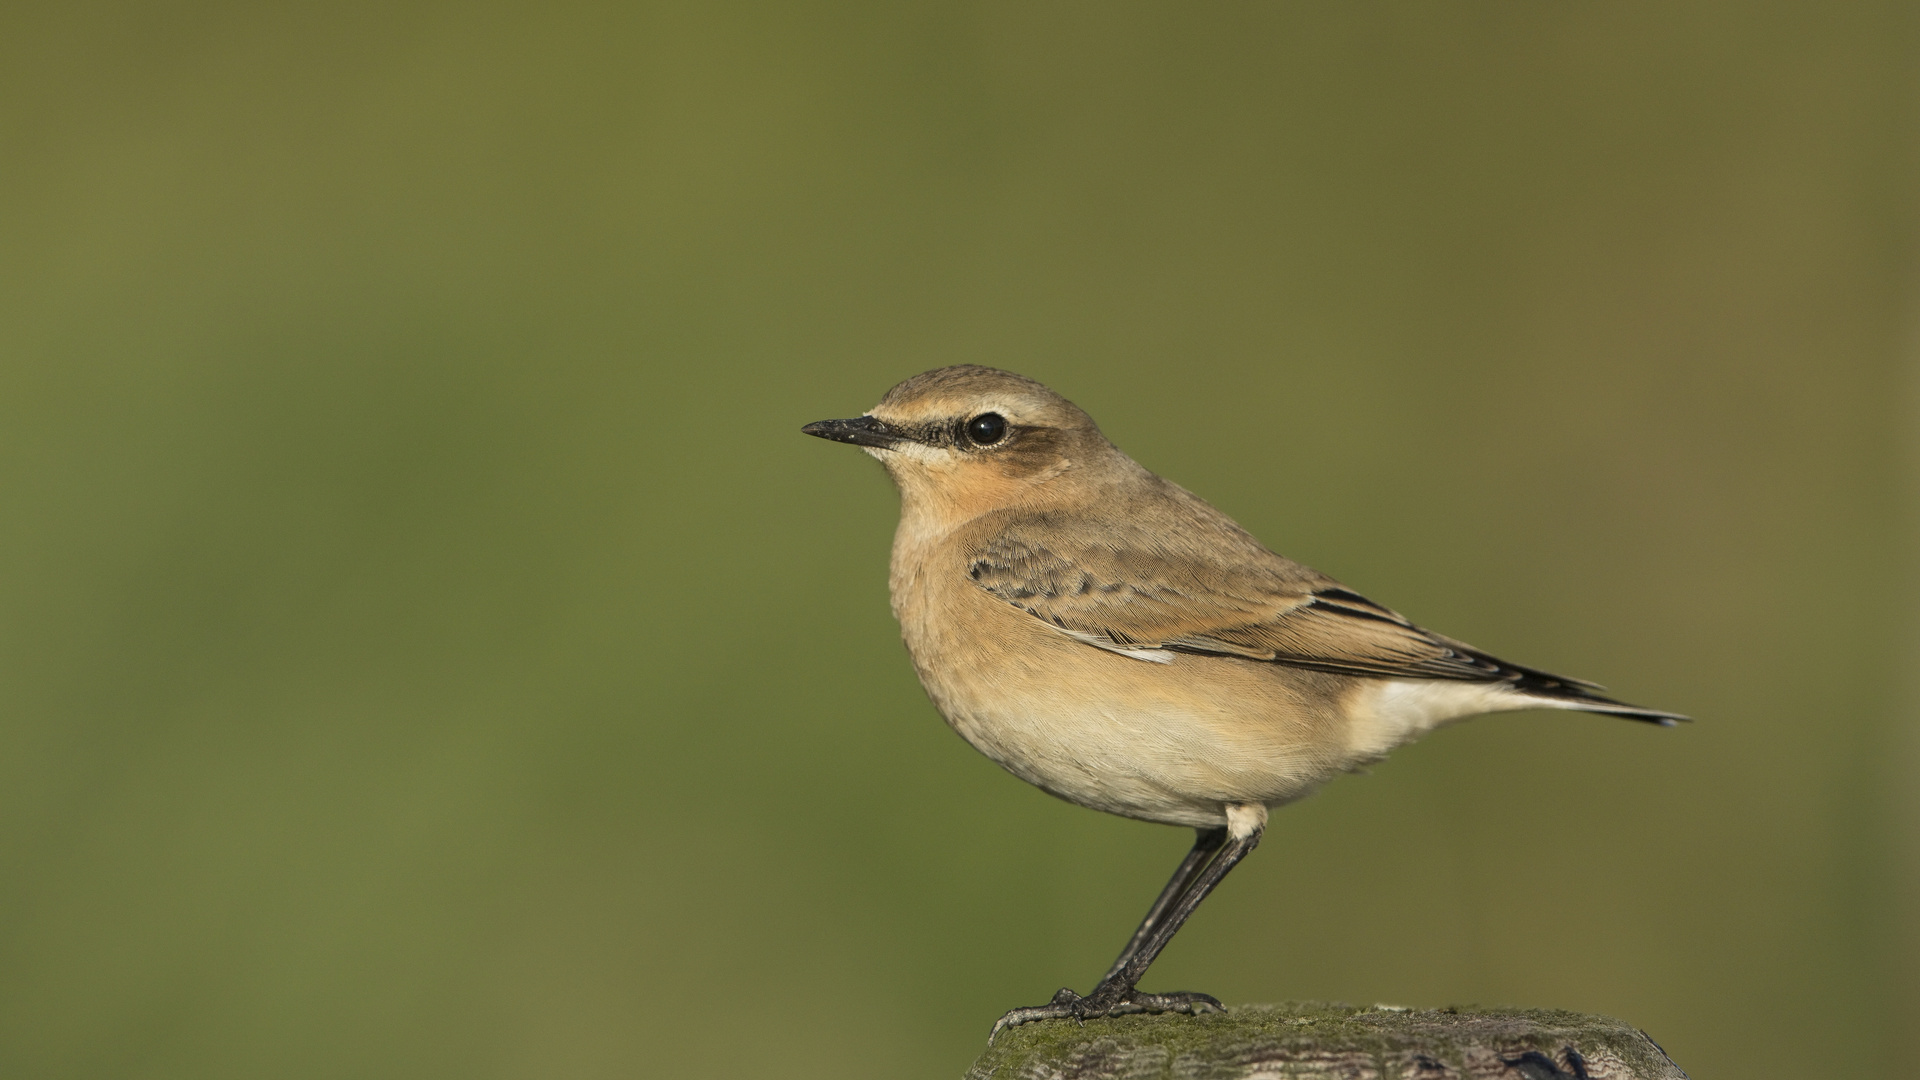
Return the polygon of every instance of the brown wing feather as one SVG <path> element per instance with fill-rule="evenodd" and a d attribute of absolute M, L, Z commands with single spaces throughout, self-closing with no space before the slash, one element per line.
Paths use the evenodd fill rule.
<path fill-rule="evenodd" d="M 1091 643 L 1120 650 L 1153 649 L 1225 656 L 1358 676 L 1504 682 L 1523 694 L 1566 701 L 1574 707 L 1666 724 L 1686 717 L 1618 702 L 1599 693 L 1603 687 L 1501 660 L 1463 643 L 1426 630 L 1324 575 L 1273 553 L 1205 502 L 1161 480 L 1168 495 L 1187 504 L 1183 515 L 1132 516 L 1124 506 L 1079 512 L 1071 526 L 1042 516 L 994 515 L 980 522 L 966 572 L 981 589 Z"/>
<path fill-rule="evenodd" d="M 1209 653 L 1351 675 L 1514 682 L 1534 678 L 1572 689 L 1595 686 L 1513 665 L 1422 628 L 1328 577 L 1268 550 L 1219 511 L 1174 488 L 1197 511 L 1194 526 L 1139 522 L 1120 513 L 1098 513 L 1094 529 L 1084 515 L 1071 531 L 1043 517 L 995 521 L 974 548 L 967 574 L 979 588 L 1069 632 L 1114 648 Z"/>
<path fill-rule="evenodd" d="M 1099 541 L 1060 552 L 1062 531 L 1048 530 L 1049 542 L 1038 541 L 1036 528 L 1007 527 L 978 546 L 967 571 L 977 586 L 1065 630 L 1125 648 L 1154 648 L 1231 656 L 1350 674 L 1492 681 L 1509 677 L 1497 663 L 1426 631 L 1318 573 L 1258 546 L 1237 529 L 1225 538 L 1228 551 L 1198 547 L 1179 535 L 1146 535 L 1147 529 L 1120 523 L 1099 533 Z"/>

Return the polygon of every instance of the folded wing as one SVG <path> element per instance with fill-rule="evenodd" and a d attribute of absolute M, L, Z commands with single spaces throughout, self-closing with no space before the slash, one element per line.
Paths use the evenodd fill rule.
<path fill-rule="evenodd" d="M 1629 706 L 1601 695 L 1599 686 L 1502 661 L 1465 644 L 1431 632 L 1317 572 L 1267 550 L 1223 516 L 1198 536 L 1112 516 L 1097 530 L 1064 531 L 1042 521 L 1003 521 L 974 548 L 966 572 L 978 587 L 1090 645 L 1147 659 L 1169 659 L 1173 653 L 1207 654 L 1364 677 L 1504 682 L 1526 695 L 1656 722 L 1669 722 L 1678 716 Z"/>

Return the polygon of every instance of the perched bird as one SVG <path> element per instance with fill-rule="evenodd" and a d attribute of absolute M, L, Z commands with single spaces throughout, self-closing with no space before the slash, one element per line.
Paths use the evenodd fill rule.
<path fill-rule="evenodd" d="M 1485 713 L 1536 708 L 1583 710 L 1668 725 L 1686 717 L 1613 701 L 1597 685 L 1514 664 L 1426 630 L 1330 578 L 1273 552 L 1201 498 L 1148 471 L 1109 442 L 1087 413 L 1037 381 L 981 365 L 932 370 L 899 383 L 862 417 L 807 424 L 804 433 L 861 447 L 883 464 L 900 491 L 902 511 L 891 556 L 891 604 L 919 679 L 940 713 L 968 743 L 1017 776 L 1066 801 L 1127 817 L 1197 829 L 1196 842 L 1098 987 L 1084 997 L 1064 987 L 1048 1004 L 1011 1010 L 993 1029 L 1044 1019 L 1219 1009 L 1205 993 L 1142 993 L 1139 978 L 1201 901 L 1259 841 L 1270 808 L 1302 798 L 1333 776 L 1373 761 L 1440 725 Z"/>

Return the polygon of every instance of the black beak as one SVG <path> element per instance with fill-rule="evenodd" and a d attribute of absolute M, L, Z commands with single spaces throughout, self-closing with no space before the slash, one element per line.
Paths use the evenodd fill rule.
<path fill-rule="evenodd" d="M 903 436 L 893 434 L 882 421 L 870 416 L 863 416 L 858 418 L 835 420 L 824 420 L 808 424 L 801 429 L 803 433 L 824 439 L 868 447 L 889 448 L 904 440 Z"/>

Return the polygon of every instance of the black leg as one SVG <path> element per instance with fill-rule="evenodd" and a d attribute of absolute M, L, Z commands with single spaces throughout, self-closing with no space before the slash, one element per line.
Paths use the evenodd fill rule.
<path fill-rule="evenodd" d="M 1214 858 L 1208 861 L 1192 883 L 1170 907 L 1165 916 L 1149 932 L 1147 939 L 1107 976 L 1086 1000 L 1094 1009 L 1109 1009 L 1133 999 L 1172 997 L 1205 997 L 1201 995 L 1137 995 L 1135 987 L 1148 968 L 1192 913 L 1234 866 L 1256 847 L 1263 833 L 1257 830 L 1243 838 L 1229 838 L 1220 847 Z M 1217 1008 L 1219 1003 L 1210 998 L 1205 998 Z"/>
<path fill-rule="evenodd" d="M 1196 841 L 1102 981 L 1113 978 L 1138 952 L 1167 911 L 1189 888 L 1197 876 L 1227 839 L 1227 830 L 1223 828 L 1196 829 Z"/>
<path fill-rule="evenodd" d="M 994 1026 L 989 1041 L 1004 1028 L 1043 1019 L 1083 1019 L 1139 1013 L 1177 1012 L 1194 1013 L 1224 1008 L 1215 998 L 1199 993 L 1149 994 L 1135 990 L 1138 981 L 1188 917 L 1229 872 L 1260 841 L 1261 829 L 1241 838 L 1230 838 L 1226 829 L 1200 830 L 1196 843 L 1113 966 L 1091 995 L 1083 997 L 1063 987 L 1047 1005 L 1010 1010 Z"/>

